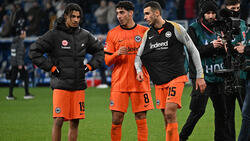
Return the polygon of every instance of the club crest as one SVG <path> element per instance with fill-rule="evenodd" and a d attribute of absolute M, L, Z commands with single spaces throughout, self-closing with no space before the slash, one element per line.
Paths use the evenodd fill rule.
<path fill-rule="evenodd" d="M 135 35 L 135 41 L 137 42 L 141 42 L 141 38 L 142 40 L 141 36 L 137 35 L 136 37 Z"/>
<path fill-rule="evenodd" d="M 165 34 L 166 37 L 169 38 L 173 35 L 172 34 L 170 31 L 167 31 Z"/>

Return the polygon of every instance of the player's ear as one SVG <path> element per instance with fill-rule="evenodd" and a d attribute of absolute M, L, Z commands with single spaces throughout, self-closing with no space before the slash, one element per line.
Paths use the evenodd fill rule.
<path fill-rule="evenodd" d="M 129 10 L 129 16 L 131 16 L 132 18 L 134 11 L 130 10 Z"/>
<path fill-rule="evenodd" d="M 67 17 L 67 15 L 65 13 L 63 14 L 65 21 Z"/>
<path fill-rule="evenodd" d="M 160 16 L 160 11 L 159 10 L 155 10 L 155 14 L 157 17 Z"/>

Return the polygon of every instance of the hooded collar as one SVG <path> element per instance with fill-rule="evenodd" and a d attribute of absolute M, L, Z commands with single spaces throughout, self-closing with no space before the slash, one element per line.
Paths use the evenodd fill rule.
<path fill-rule="evenodd" d="M 79 26 L 75 28 L 71 27 L 67 27 L 65 24 L 65 20 L 64 17 L 60 17 L 56 20 L 55 25 L 55 29 L 63 31 L 70 34 L 73 34 L 80 31 L 80 26 Z"/>

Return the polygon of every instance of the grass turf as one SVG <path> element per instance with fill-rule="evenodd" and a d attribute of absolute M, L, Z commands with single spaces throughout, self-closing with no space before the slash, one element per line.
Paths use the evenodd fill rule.
<path fill-rule="evenodd" d="M 46 87 L 39 87 L 30 89 L 31 93 L 35 95 L 35 99 L 31 100 L 23 100 L 24 92 L 23 88 L 14 88 L 14 94 L 18 99 L 14 101 L 8 101 L 4 98 L 8 95 L 8 88 L 0 88 L 0 141 L 51 141 L 51 130 L 53 121 L 52 116 L 52 92 L 50 88 Z M 78 141 L 110 141 L 111 114 L 109 107 L 109 99 L 110 89 L 104 89 L 88 88 L 86 91 L 86 95 L 85 99 L 86 103 L 86 119 L 80 120 L 79 129 Z M 192 134 L 189 139 L 191 141 L 212 141 L 214 134 L 214 112 L 210 99 L 206 108 L 206 112 L 197 124 Z M 160 110 L 154 109 L 147 113 L 149 136 L 149 141 L 165 141 L 165 132 L 163 118 Z M 137 141 L 137 131 L 133 113 L 129 105 L 128 112 L 125 116 L 122 129 L 122 141 Z M 179 131 L 180 131 L 187 118 L 189 111 L 190 93 L 192 88 L 190 86 L 186 86 L 183 93 L 182 102 L 183 108 L 178 111 L 177 115 L 179 126 Z M 238 104 L 236 104 L 235 120 L 236 126 L 236 137 L 239 134 L 241 122 L 241 115 Z M 65 122 L 62 129 L 62 141 L 67 141 L 68 122 Z M 154 100 L 154 88 L 152 92 Z"/>

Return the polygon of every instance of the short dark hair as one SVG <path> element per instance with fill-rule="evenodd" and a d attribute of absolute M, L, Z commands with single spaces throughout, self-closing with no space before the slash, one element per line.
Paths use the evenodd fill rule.
<path fill-rule="evenodd" d="M 144 8 L 151 7 L 151 9 L 155 11 L 155 10 L 159 10 L 161 15 L 162 9 L 160 5 L 157 1 L 150 1 L 146 3 L 145 3 L 143 8 L 146 9 Z"/>
<path fill-rule="evenodd" d="M 132 2 L 128 1 L 121 1 L 117 3 L 116 8 L 116 9 L 119 8 L 123 8 L 128 11 L 130 10 L 134 11 L 134 4 Z"/>
<path fill-rule="evenodd" d="M 225 0 L 225 4 L 226 6 L 238 4 L 240 3 L 240 0 Z"/>
<path fill-rule="evenodd" d="M 80 13 L 81 18 L 83 14 L 82 9 L 78 4 L 74 3 L 69 3 L 68 5 L 67 3 L 65 10 L 64 11 L 64 15 L 68 15 L 69 14 L 73 12 L 71 11 L 79 11 Z"/>

